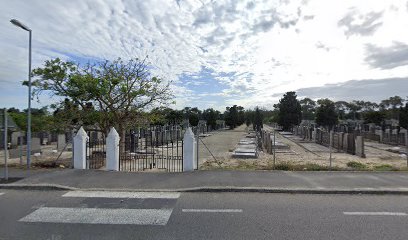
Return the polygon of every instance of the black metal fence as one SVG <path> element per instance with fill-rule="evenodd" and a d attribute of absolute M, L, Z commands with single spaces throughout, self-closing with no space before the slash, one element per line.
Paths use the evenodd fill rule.
<path fill-rule="evenodd" d="M 119 152 L 119 171 L 138 171 L 153 170 L 153 169 L 171 172 L 183 172 L 183 132 L 181 126 L 152 126 L 147 128 L 143 128 L 127 131 L 125 135 L 125 139 L 120 141 Z"/>
<path fill-rule="evenodd" d="M 106 163 L 106 144 L 105 137 L 101 137 L 103 138 L 95 139 L 91 138 L 87 140 L 86 155 L 86 164 L 87 169 L 99 169 L 105 167 Z"/>

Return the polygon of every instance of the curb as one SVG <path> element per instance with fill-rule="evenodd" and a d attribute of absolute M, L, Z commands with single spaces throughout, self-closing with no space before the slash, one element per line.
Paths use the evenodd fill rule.
<path fill-rule="evenodd" d="M 360 194 L 381 195 L 385 195 L 389 194 L 394 195 L 408 195 L 408 188 L 398 188 L 394 189 L 386 188 L 362 188 L 344 189 L 300 188 L 279 188 L 257 187 L 237 187 L 233 186 L 217 187 L 206 186 L 202 187 L 183 188 L 165 189 L 137 189 L 115 188 L 78 188 L 55 184 L 0 184 L 0 189 L 27 190 L 40 190 L 49 191 L 53 190 L 64 191 L 97 191 L 140 192 L 175 192 L 198 193 L 202 192 L 207 193 L 260 193 L 272 193 L 295 194 Z"/>
<path fill-rule="evenodd" d="M 71 191 L 75 190 L 79 190 L 81 189 L 62 185 L 54 184 L 0 184 L 0 189 L 4 189 L 21 190 L 58 190 L 62 191 L 66 190 Z"/>

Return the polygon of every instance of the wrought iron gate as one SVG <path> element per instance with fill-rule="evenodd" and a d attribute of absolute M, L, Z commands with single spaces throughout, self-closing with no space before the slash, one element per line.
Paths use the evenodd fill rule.
<path fill-rule="evenodd" d="M 89 169 L 99 169 L 103 167 L 105 167 L 106 161 L 106 146 L 105 137 L 99 138 L 92 138 L 92 137 L 87 141 L 86 154 L 86 168 Z"/>
<path fill-rule="evenodd" d="M 183 137 L 182 128 L 178 126 L 152 126 L 147 128 L 143 128 L 127 131 L 124 139 L 120 141 L 119 152 L 119 171 L 138 171 L 153 170 L 153 169 L 171 172 L 183 172 Z"/>

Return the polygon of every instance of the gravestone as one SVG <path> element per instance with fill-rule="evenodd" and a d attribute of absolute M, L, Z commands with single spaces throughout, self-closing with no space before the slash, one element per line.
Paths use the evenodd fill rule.
<path fill-rule="evenodd" d="M 58 134 L 57 139 L 57 149 L 58 151 L 62 151 L 64 148 L 66 144 L 66 141 L 65 134 Z"/>
<path fill-rule="evenodd" d="M 348 137 L 349 133 L 345 133 L 343 136 L 343 144 L 342 148 L 343 146 L 343 151 L 346 152 L 347 152 L 348 146 Z"/>
<path fill-rule="evenodd" d="M 362 158 L 365 158 L 364 147 L 364 138 L 361 136 L 357 136 L 355 140 L 356 150 L 355 154 L 358 156 Z"/>
<path fill-rule="evenodd" d="M 37 153 L 41 153 L 41 142 L 40 138 L 32 138 L 31 143 L 31 154 Z"/>
<path fill-rule="evenodd" d="M 12 132 L 11 135 L 11 146 L 12 148 L 18 146 L 18 139 L 21 133 L 22 132 Z"/>

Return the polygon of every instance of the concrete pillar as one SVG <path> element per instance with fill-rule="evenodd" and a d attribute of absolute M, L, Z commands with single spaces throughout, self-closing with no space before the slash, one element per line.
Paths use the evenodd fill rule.
<path fill-rule="evenodd" d="M 86 169 L 86 152 L 87 142 L 89 138 L 83 128 L 84 127 L 81 127 L 74 138 L 74 168 L 77 169 Z"/>
<path fill-rule="evenodd" d="M 114 127 L 112 127 L 106 139 L 106 170 L 117 171 L 119 171 L 119 146 L 120 138 L 118 133 L 117 132 Z"/>
<path fill-rule="evenodd" d="M 184 135 L 183 144 L 183 171 L 193 171 L 196 164 L 196 145 L 194 133 L 192 131 L 191 127 L 188 127 Z"/>

